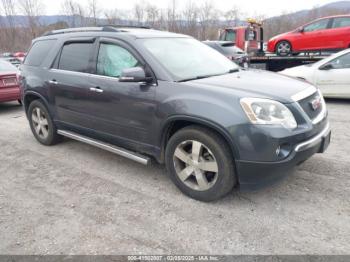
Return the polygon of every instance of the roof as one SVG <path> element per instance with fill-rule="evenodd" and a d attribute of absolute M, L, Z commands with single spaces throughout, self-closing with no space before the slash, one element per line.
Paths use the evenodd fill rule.
<path fill-rule="evenodd" d="M 88 33 L 92 33 L 95 35 L 99 33 L 104 35 L 109 34 L 115 35 L 115 33 L 124 35 L 128 35 L 133 36 L 136 38 L 144 38 L 167 37 L 189 37 L 184 35 L 173 33 L 165 31 L 156 30 L 146 27 L 124 26 L 106 25 L 108 26 L 90 27 L 70 28 L 50 31 L 44 34 L 43 37 L 48 36 L 58 36 L 62 35 L 63 36 L 68 34 L 73 35 L 81 35 L 82 33 L 85 35 Z"/>

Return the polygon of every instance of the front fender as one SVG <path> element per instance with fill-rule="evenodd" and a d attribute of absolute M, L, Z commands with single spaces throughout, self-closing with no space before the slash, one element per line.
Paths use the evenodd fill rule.
<path fill-rule="evenodd" d="M 212 121 L 208 119 L 196 116 L 182 115 L 174 115 L 169 117 L 165 120 L 161 129 L 162 131 L 162 135 L 161 140 L 162 148 L 165 148 L 165 144 L 167 139 L 166 134 L 168 133 L 169 129 L 172 125 L 174 123 L 178 121 L 184 121 L 189 122 L 203 126 L 213 130 L 220 134 L 227 142 L 229 145 L 233 154 L 234 159 L 238 159 L 240 158 L 238 149 L 236 144 L 229 132 L 229 131 L 219 124 Z"/>

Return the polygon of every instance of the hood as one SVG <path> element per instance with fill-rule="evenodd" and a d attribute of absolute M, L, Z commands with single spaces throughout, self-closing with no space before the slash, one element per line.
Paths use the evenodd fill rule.
<path fill-rule="evenodd" d="M 269 41 L 273 41 L 282 37 L 286 35 L 288 35 L 294 32 L 295 31 L 288 31 L 290 32 L 286 32 L 275 36 L 270 39 Z"/>
<path fill-rule="evenodd" d="M 305 65 L 300 65 L 302 66 L 298 66 L 291 68 L 286 69 L 280 72 L 281 74 L 296 77 L 304 77 L 308 75 L 310 71 L 313 71 L 313 69 L 312 65 L 307 66 Z"/>
<path fill-rule="evenodd" d="M 202 88 L 218 90 L 218 88 L 225 93 L 230 93 L 240 98 L 243 97 L 255 97 L 272 99 L 284 103 L 289 103 L 294 102 L 291 98 L 292 96 L 313 86 L 303 81 L 279 74 L 261 70 L 240 70 L 240 72 L 196 80 L 185 82 L 188 85 Z"/>

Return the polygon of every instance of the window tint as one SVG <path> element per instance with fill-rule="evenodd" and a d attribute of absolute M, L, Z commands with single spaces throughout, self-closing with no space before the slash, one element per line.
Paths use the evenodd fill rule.
<path fill-rule="evenodd" d="M 25 59 L 24 64 L 32 66 L 40 66 L 43 61 L 46 57 L 56 41 L 57 40 L 54 39 L 50 40 L 46 40 L 38 41 L 34 43 Z"/>
<path fill-rule="evenodd" d="M 92 54 L 93 48 L 93 43 L 72 43 L 64 45 L 59 62 L 59 64 L 58 68 L 64 70 L 79 72 L 88 72 L 89 61 Z"/>
<path fill-rule="evenodd" d="M 337 18 L 334 18 L 333 27 L 333 28 L 350 27 L 350 17 L 341 17 Z"/>
<path fill-rule="evenodd" d="M 138 66 L 139 64 L 137 60 L 129 51 L 124 48 L 114 44 L 101 44 L 99 51 L 97 65 L 97 74 L 106 76 L 117 77 L 121 75 L 122 70 Z"/>
<path fill-rule="evenodd" d="M 329 19 L 324 19 L 319 21 L 318 21 L 308 25 L 304 27 L 304 32 L 310 32 L 315 31 L 322 30 L 326 29 L 328 25 Z"/>
<path fill-rule="evenodd" d="M 350 68 L 350 53 L 348 53 L 331 61 L 330 63 L 331 63 L 334 69 L 339 69 Z"/>

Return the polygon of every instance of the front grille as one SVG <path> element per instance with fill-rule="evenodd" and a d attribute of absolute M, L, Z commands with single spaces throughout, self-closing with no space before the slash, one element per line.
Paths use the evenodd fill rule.
<path fill-rule="evenodd" d="M 321 95 L 317 92 L 314 93 L 314 94 L 303 99 L 299 101 L 298 102 L 301 107 L 311 120 L 313 120 L 321 113 L 322 113 L 324 105 L 322 102 L 322 99 Z M 317 108 L 313 108 L 313 103 L 318 100 L 316 99 L 321 99 L 320 101 L 321 101 L 318 107 Z"/>

